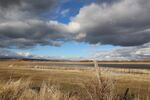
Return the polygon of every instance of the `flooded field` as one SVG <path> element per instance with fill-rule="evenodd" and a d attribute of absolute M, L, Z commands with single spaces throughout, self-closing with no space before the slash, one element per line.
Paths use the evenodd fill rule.
<path fill-rule="evenodd" d="M 13 63 L 9 65 L 10 67 L 15 66 L 34 67 L 38 67 L 42 66 L 46 68 L 51 67 L 82 67 L 80 68 L 85 67 L 94 67 L 94 64 L 92 63 L 73 63 L 75 62 L 67 63 L 59 63 L 55 62 L 51 63 L 47 62 L 39 62 L 41 63 L 37 62 L 28 62 L 24 63 Z M 150 69 L 150 64 L 148 63 L 136 64 L 132 64 L 128 63 L 130 64 L 125 63 L 119 64 L 121 63 L 117 64 L 111 63 L 112 64 L 106 63 L 104 63 L 100 64 L 99 62 L 98 66 L 100 67 L 109 68 L 109 67 L 112 68 L 120 68 L 135 69 Z"/>
<path fill-rule="evenodd" d="M 119 68 L 127 68 L 140 69 L 150 69 L 150 64 L 98 64 L 99 67 L 106 67 Z M 53 66 L 66 67 L 94 67 L 94 64 L 63 64 L 53 63 L 51 64 L 44 64 L 45 67 L 46 66 Z M 39 67 L 41 65 L 42 67 L 43 64 L 39 64 Z M 35 65 L 34 63 L 33 66 Z"/>
<path fill-rule="evenodd" d="M 137 69 L 150 69 L 150 64 L 100 64 L 98 65 L 102 67 L 106 67 L 119 68 L 124 68 Z"/>

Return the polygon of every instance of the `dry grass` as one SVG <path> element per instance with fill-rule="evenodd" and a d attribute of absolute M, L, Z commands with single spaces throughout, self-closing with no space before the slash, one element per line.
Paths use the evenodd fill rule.
<path fill-rule="evenodd" d="M 136 74 L 128 73 L 128 71 L 122 74 L 122 69 L 105 69 L 105 71 L 102 67 L 100 70 L 96 63 L 94 68 L 78 68 L 52 67 L 48 69 L 40 70 L 42 69 L 26 68 L 21 66 L 23 65 L 18 65 L 24 63 L 26 62 L 18 62 L 20 64 L 16 65 L 10 66 L 8 66 L 12 64 L 5 62 L 1 64 L 0 71 L 0 100 L 149 100 L 150 98 L 150 90 L 146 89 L 150 86 L 149 83 L 149 71 L 145 70 L 140 73 L 134 73 Z M 12 78 L 13 80 L 8 81 L 8 79 Z M 49 81 L 54 80 L 54 83 Z M 31 79 L 27 79 L 29 76 Z M 5 83 L 6 81 L 9 82 Z M 44 80 L 45 82 L 42 81 Z"/>
<path fill-rule="evenodd" d="M 20 80 L 16 81 L 10 81 L 6 83 L 8 84 L 4 85 L 4 86 L 0 91 L 0 100 L 78 100 L 76 96 L 72 95 L 71 95 L 68 93 L 64 93 L 60 91 L 59 86 L 57 86 L 53 85 L 49 86 L 44 82 L 42 84 L 40 88 L 38 89 L 39 88 L 34 88 L 30 86 L 30 81 L 23 81 Z"/>
<path fill-rule="evenodd" d="M 112 79 L 108 78 L 107 79 L 102 77 L 98 78 L 90 79 L 92 80 L 87 83 L 83 83 L 82 85 L 82 89 L 85 90 L 85 95 L 82 95 L 81 91 L 75 91 L 77 90 L 72 91 L 68 91 L 66 92 L 62 91 L 62 90 L 58 84 L 56 85 L 49 83 L 44 82 L 39 86 L 41 87 L 34 87 L 34 86 L 30 80 L 23 80 L 13 81 L 11 80 L 6 83 L 0 90 L 0 100 L 149 100 L 149 94 L 145 95 L 147 96 L 146 99 L 142 99 L 140 96 L 142 95 L 139 93 L 133 97 L 129 94 L 128 93 L 124 95 L 125 94 L 120 94 L 118 95 L 115 89 L 116 88 L 116 84 L 115 83 Z"/>
<path fill-rule="evenodd" d="M 116 96 L 115 87 L 114 83 L 110 80 L 105 80 L 99 79 L 101 80 L 101 84 L 99 84 L 99 82 L 95 80 L 91 80 L 89 83 L 83 84 L 85 85 L 85 89 L 87 93 L 87 94 L 91 99 L 92 100 L 116 100 Z"/>
<path fill-rule="evenodd" d="M 62 92 L 59 88 L 59 86 L 52 85 L 48 86 L 45 82 L 43 82 L 39 89 L 34 88 L 34 90 L 30 85 L 30 81 L 27 81 L 23 82 L 20 80 L 14 82 L 12 81 L 6 82 L 8 83 L 4 85 L 0 92 L 0 100 L 81 100 L 80 96 L 77 94 L 82 91 L 75 91 L 66 93 Z M 100 77 L 100 73 L 95 66 L 96 70 L 96 79 L 98 79 L 87 83 L 84 83 L 83 86 L 86 92 L 87 98 L 85 99 L 94 100 L 115 100 L 114 89 L 114 85 L 110 79 L 105 80 Z"/>
<path fill-rule="evenodd" d="M 33 88 L 29 80 L 27 81 L 22 81 L 21 79 L 17 81 L 12 81 L 6 82 L 8 83 L 4 85 L 3 88 L 0 89 L 0 100 L 115 100 L 114 98 L 113 85 L 110 80 L 101 80 L 102 83 L 100 84 L 95 80 L 88 83 L 84 83 L 83 85 L 85 90 L 86 90 L 86 96 L 88 96 L 84 99 L 79 95 L 81 91 L 63 92 L 59 86 L 60 85 L 51 85 L 51 83 L 47 84 L 44 81 L 41 85 L 40 88 Z"/>
<path fill-rule="evenodd" d="M 91 100 L 116 100 L 116 96 L 115 87 L 114 81 L 109 77 L 105 78 L 102 77 L 102 74 L 100 68 L 97 63 L 97 61 L 94 61 L 95 67 L 95 74 L 96 76 L 94 80 L 92 80 L 86 84 L 85 83 L 85 88 L 87 92 L 91 98 Z"/>

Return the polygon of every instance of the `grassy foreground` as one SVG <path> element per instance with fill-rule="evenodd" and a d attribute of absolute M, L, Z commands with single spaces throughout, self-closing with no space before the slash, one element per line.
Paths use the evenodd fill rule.
<path fill-rule="evenodd" d="M 38 68 L 34 68 L 31 62 L 1 62 L 0 69 L 0 100 L 149 100 L 150 98 L 150 71 L 148 70 L 138 70 L 130 71 L 129 73 L 128 69 L 123 70 L 121 69 L 117 69 L 109 68 L 107 69 L 103 68 L 99 69 L 91 68 L 85 68 L 59 67 L 61 66 L 55 67 L 49 66 L 49 68 L 47 69 Z M 27 64 L 32 66 L 29 67 L 23 66 Z M 38 62 L 37 65 L 39 64 Z"/>

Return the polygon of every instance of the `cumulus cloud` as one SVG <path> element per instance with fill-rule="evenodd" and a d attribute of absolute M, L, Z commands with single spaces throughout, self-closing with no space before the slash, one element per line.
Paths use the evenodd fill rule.
<path fill-rule="evenodd" d="M 0 15 L 1 15 L 0 17 L 3 18 L 8 19 L 6 20 L 13 19 L 19 19 L 17 18 L 22 19 L 32 17 L 40 17 L 38 16 L 42 13 L 45 13 L 50 10 L 51 10 L 51 9 L 55 4 L 58 1 L 56 0 L 41 0 L 43 1 L 36 0 L 31 0 L 33 1 L 29 0 L 0 0 Z"/>
<path fill-rule="evenodd" d="M 5 48 L 18 48 L 22 49 L 27 48 L 31 48 L 37 45 L 48 45 L 59 46 L 63 44 L 68 39 L 65 37 L 69 37 L 67 30 L 65 25 L 58 22 L 57 21 L 45 20 L 42 17 L 41 18 L 42 14 L 49 12 L 47 11 L 50 11 L 57 1 L 55 0 L 41 0 L 43 1 L 35 0 L 0 0 L 0 43 L 0 47 Z"/>
<path fill-rule="evenodd" d="M 99 43 L 102 44 L 107 44 L 125 46 L 132 46 L 130 47 L 123 47 L 115 49 L 106 53 L 98 54 L 97 58 L 98 57 L 105 59 L 147 59 L 150 55 L 149 49 L 150 43 L 149 45 L 150 39 L 150 0 L 113 0 L 113 2 L 93 3 L 84 7 L 80 9 L 79 13 L 75 17 L 71 18 L 71 22 L 64 24 L 57 21 L 47 20 L 42 17 L 42 14 L 49 12 L 55 4 L 57 0 L 41 0 L 43 1 L 35 0 L 0 0 L 0 48 L 18 48 L 22 49 L 27 48 L 31 48 L 37 45 L 48 45 L 59 46 L 63 44 L 64 42 L 69 41 L 88 42 L 86 43 L 95 44 Z M 15 55 L 20 56 L 25 53 L 15 54 L 10 52 L 10 55 Z M 65 14 L 69 11 L 65 11 L 61 14 Z M 4 51 L 1 51 L 1 57 L 2 55 Z M 9 51 L 5 51 L 4 55 Z M 32 56 L 31 54 L 27 56 Z"/>
<path fill-rule="evenodd" d="M 79 31 L 77 37 L 80 33 L 81 34 L 85 33 L 86 35 L 79 40 L 77 41 L 82 41 L 87 42 L 91 44 L 101 43 L 102 44 L 108 44 L 126 46 L 134 46 L 141 45 L 150 41 L 150 12 L 149 14 L 150 6 L 150 1 L 148 0 L 120 0 L 120 1 L 113 3 L 106 3 L 99 4 L 93 3 L 80 9 L 80 11 L 78 15 L 73 18 L 71 23 L 75 23 L 79 25 L 80 26 Z"/>
<path fill-rule="evenodd" d="M 62 44 L 65 40 L 64 40 L 66 35 L 70 36 L 68 34 L 64 34 L 65 30 L 64 31 L 65 27 L 63 24 L 58 24 L 58 23 L 54 21 L 50 21 L 46 22 L 41 20 L 28 20 L 26 21 L 14 21 L 2 23 L 0 23 L 0 47 L 13 48 L 11 47 L 25 48 L 29 48 L 34 46 L 38 44 L 41 45 L 51 45 L 58 46 Z"/>

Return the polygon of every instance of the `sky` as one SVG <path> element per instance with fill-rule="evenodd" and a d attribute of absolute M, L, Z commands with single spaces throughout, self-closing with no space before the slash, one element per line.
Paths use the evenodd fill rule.
<path fill-rule="evenodd" d="M 0 57 L 18 57 L 25 58 L 54 59 L 88 59 L 111 60 L 144 60 L 150 59 L 150 1 L 148 0 L 31 0 L 0 0 Z"/>

